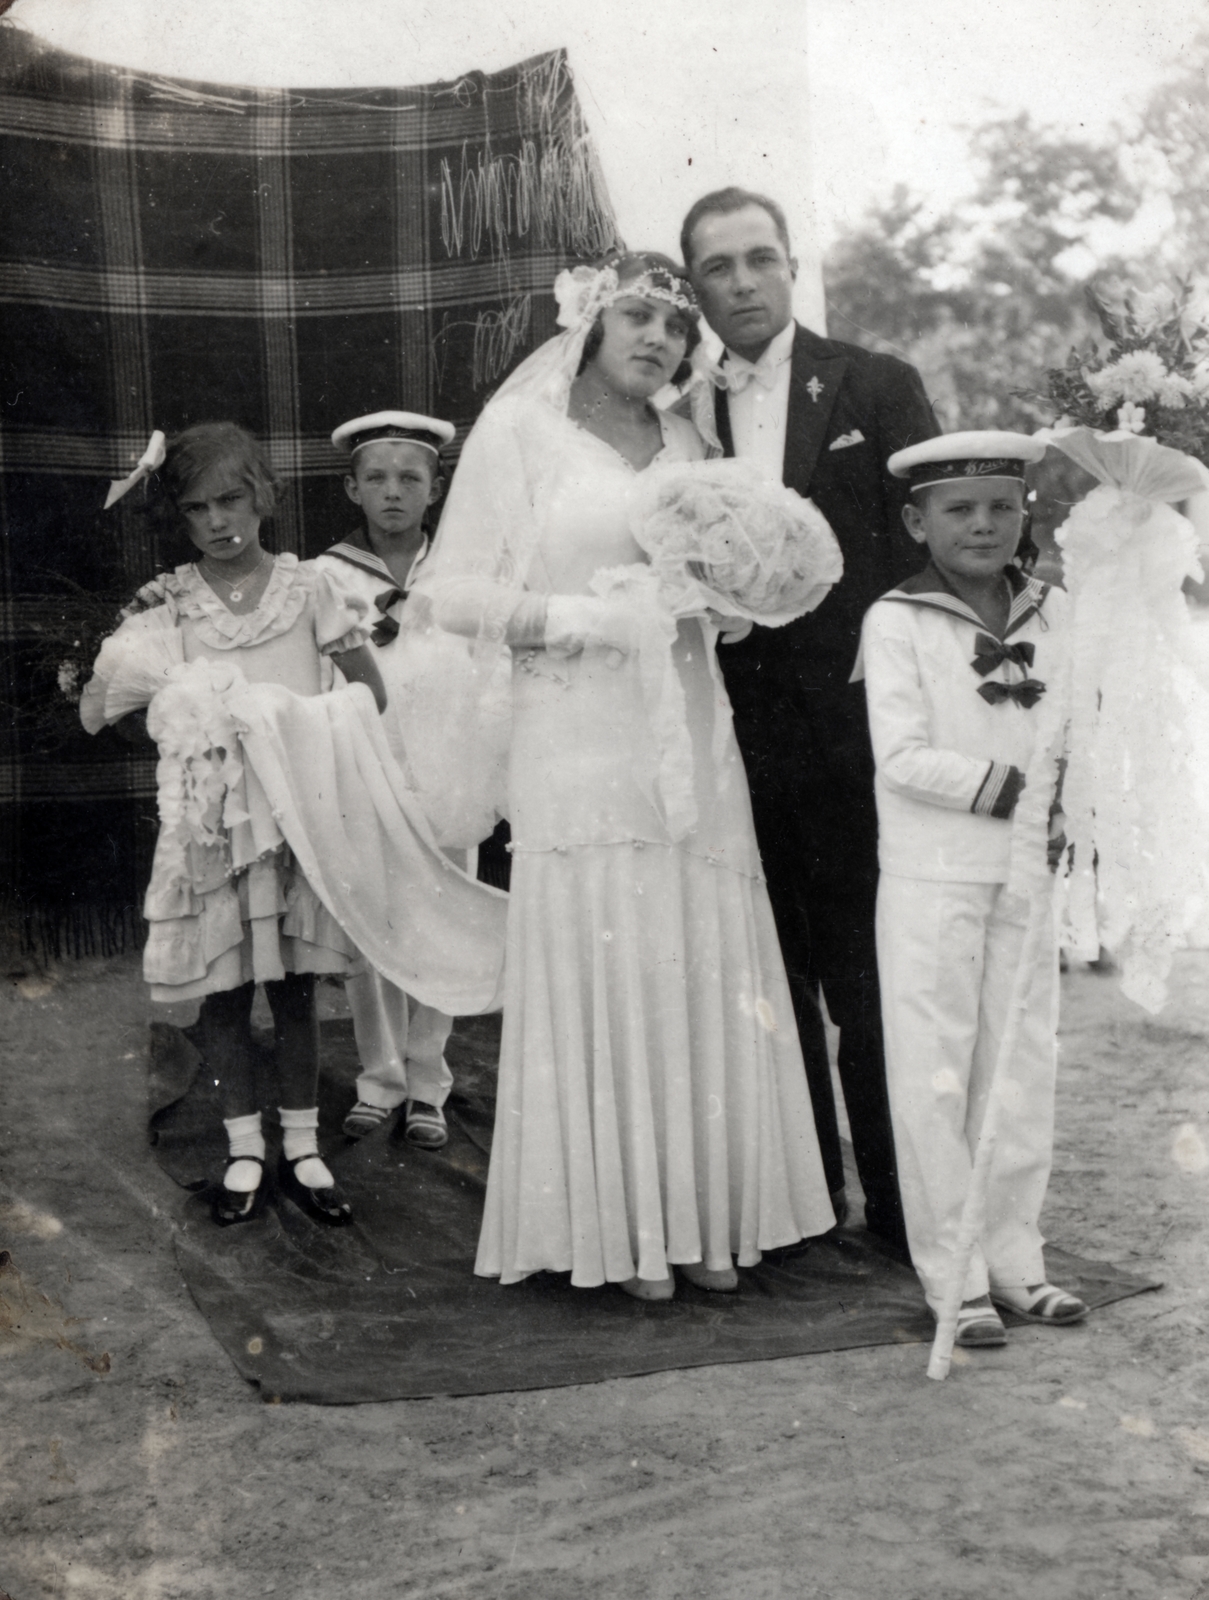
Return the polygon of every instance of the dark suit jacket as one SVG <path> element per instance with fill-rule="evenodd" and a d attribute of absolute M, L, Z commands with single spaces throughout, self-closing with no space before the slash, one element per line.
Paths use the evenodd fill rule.
<path fill-rule="evenodd" d="M 888 474 L 885 460 L 895 451 L 940 432 L 916 369 L 898 358 L 821 337 L 799 326 L 793 343 L 783 482 L 814 501 L 831 526 L 842 549 L 845 574 L 818 610 L 781 629 L 756 628 L 745 642 L 720 651 L 728 686 L 758 672 L 766 695 L 774 675 L 785 690 L 795 683 L 816 688 L 845 685 L 854 665 L 863 614 L 877 598 L 923 566 L 927 553 L 909 537 L 901 519 L 906 485 Z M 725 390 L 716 392 L 717 429 L 726 454 L 734 454 Z M 833 446 L 857 433 L 859 441 Z"/>

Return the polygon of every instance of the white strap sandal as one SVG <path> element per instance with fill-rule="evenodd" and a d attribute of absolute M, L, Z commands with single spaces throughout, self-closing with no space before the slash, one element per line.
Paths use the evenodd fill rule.
<path fill-rule="evenodd" d="M 1006 1329 L 987 1297 L 983 1296 L 976 1300 L 963 1303 L 959 1309 L 953 1345 L 965 1348 L 994 1348 L 1006 1345 L 1007 1341 Z"/>
<path fill-rule="evenodd" d="M 991 1287 L 990 1294 L 992 1301 L 1001 1308 L 1009 1311 L 1028 1321 L 1044 1325 L 1059 1326 L 1075 1324 L 1087 1316 L 1089 1308 L 1080 1298 L 1048 1282 L 1022 1288 Z"/>

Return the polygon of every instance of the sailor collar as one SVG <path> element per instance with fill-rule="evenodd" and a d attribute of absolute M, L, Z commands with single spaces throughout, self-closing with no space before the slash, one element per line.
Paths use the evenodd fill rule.
<path fill-rule="evenodd" d="M 940 611 L 969 622 L 979 630 L 987 631 L 985 623 L 969 605 L 959 597 L 934 565 L 930 561 L 922 571 L 907 579 L 885 594 L 881 599 Z M 1012 593 L 1008 621 L 1002 636 L 1006 639 L 1032 617 L 1040 613 L 1051 586 L 1022 572 L 1013 565 L 1003 569 Z"/>
<path fill-rule="evenodd" d="M 360 569 L 384 580 L 393 587 L 396 581 L 384 561 L 370 549 L 363 529 L 358 529 L 356 533 L 328 548 L 324 553 L 341 559 Z M 405 590 L 412 586 L 419 567 L 429 553 L 430 541 L 426 536 L 409 570 Z"/>

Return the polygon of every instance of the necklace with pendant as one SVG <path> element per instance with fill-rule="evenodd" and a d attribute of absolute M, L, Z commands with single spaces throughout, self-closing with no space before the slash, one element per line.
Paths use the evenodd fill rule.
<path fill-rule="evenodd" d="M 265 551 L 254 568 L 242 578 L 233 582 L 216 573 L 210 573 L 203 564 L 203 572 L 207 579 L 218 581 L 229 588 L 229 601 L 237 605 L 242 601 L 246 587 L 256 575 L 269 557 L 270 552 Z"/>

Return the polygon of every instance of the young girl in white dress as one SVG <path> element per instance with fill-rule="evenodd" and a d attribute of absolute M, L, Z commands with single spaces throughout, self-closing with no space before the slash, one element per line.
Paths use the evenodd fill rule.
<path fill-rule="evenodd" d="M 339 1226 L 352 1216 L 317 1148 L 318 1035 L 314 999 L 314 974 L 345 972 L 356 948 L 322 904 L 285 844 L 234 873 L 228 843 L 189 844 L 187 884 L 168 871 L 163 827 L 144 908 L 150 927 L 143 962 L 153 1001 L 202 1000 L 199 1018 L 205 1064 L 219 1086 L 231 1156 L 213 1203 L 214 1219 L 225 1226 L 254 1216 L 263 1193 L 265 1146 L 256 1099 L 250 1018 L 256 981 L 263 981 L 274 1018 L 282 1144 L 278 1187 L 317 1220 Z M 150 509 L 162 535 L 187 534 L 195 559 L 160 575 L 138 593 L 137 610 L 103 646 L 80 708 L 90 732 L 115 719 L 106 691 L 153 643 L 157 629 L 179 629 L 185 663 L 204 658 L 237 665 L 247 682 L 280 684 L 304 697 L 318 694 L 331 685 L 330 655 L 348 679 L 369 685 L 381 711 L 386 699 L 369 649 L 363 602 L 342 592 L 333 578 L 291 554 L 273 555 L 260 546 L 260 524 L 275 506 L 276 481 L 254 437 L 232 423 L 194 425 L 172 440 L 151 485 Z"/>
<path fill-rule="evenodd" d="M 562 333 L 528 359 L 488 405 L 465 445 L 433 554 L 419 583 L 442 626 L 475 638 L 486 681 L 502 643 L 514 655 L 509 811 L 514 843 L 498 1100 L 486 1204 L 475 1271 L 511 1283 L 541 1269 L 570 1272 L 573 1285 L 613 1283 L 643 1300 L 674 1294 L 673 1263 L 692 1284 L 721 1291 L 739 1286 L 735 1268 L 833 1225 L 788 990 L 752 827 L 747 786 L 720 680 L 709 668 L 717 633 L 706 616 L 681 619 L 671 649 L 686 708 L 685 770 L 667 774 L 666 749 L 649 710 L 651 659 L 644 661 L 636 606 L 592 591 L 608 568 L 647 561 L 628 528 L 627 496 L 652 463 L 702 459 L 706 447 L 689 421 L 654 409 L 650 397 L 675 377 L 699 336 L 691 288 L 667 258 L 636 254 L 559 278 Z M 669 822 L 668 795 L 691 787 L 695 824 Z"/>

